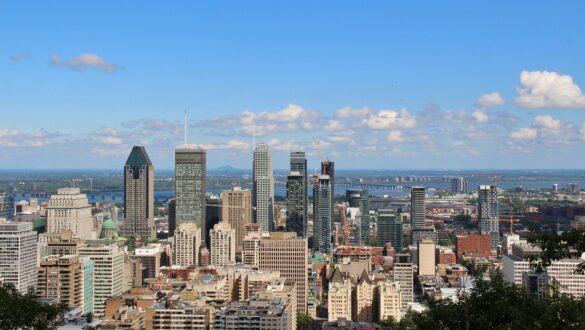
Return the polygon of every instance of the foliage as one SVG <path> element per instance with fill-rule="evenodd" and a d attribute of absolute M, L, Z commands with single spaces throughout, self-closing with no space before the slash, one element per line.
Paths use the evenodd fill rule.
<path fill-rule="evenodd" d="M 54 322 L 67 310 L 67 306 L 62 304 L 54 305 L 44 304 L 38 300 L 32 288 L 23 294 L 18 291 L 12 283 L 4 283 L 0 288 L 0 329 L 14 330 L 18 329 L 33 330 L 56 329 Z"/>
<path fill-rule="evenodd" d="M 308 330 L 312 329 L 313 321 L 313 320 L 309 315 L 302 313 L 297 313 L 297 329 L 302 330 Z"/>
<path fill-rule="evenodd" d="M 558 295 L 548 298 L 540 299 L 526 292 L 523 288 L 505 281 L 499 272 L 489 280 L 484 280 L 480 277 L 475 277 L 475 287 L 472 291 L 459 292 L 456 300 L 447 299 L 429 301 L 429 309 L 421 313 L 411 313 L 405 317 L 405 322 L 412 322 L 413 326 L 408 329 L 551 329 L 585 329 L 585 300 L 562 295 Z"/>
<path fill-rule="evenodd" d="M 377 246 L 377 240 L 374 238 L 370 238 L 369 243 L 369 245 L 374 247 Z"/>
<path fill-rule="evenodd" d="M 585 229 L 572 229 L 559 235 L 555 233 L 543 233 L 539 230 L 535 228 L 532 228 L 532 235 L 527 239 L 530 243 L 538 245 L 543 251 L 542 256 L 538 259 L 534 257 L 530 258 L 532 268 L 539 272 L 544 271 L 554 260 L 558 260 L 566 258 L 580 258 L 583 252 L 585 252 Z M 577 271 L 583 272 L 585 266 L 582 263 Z"/>

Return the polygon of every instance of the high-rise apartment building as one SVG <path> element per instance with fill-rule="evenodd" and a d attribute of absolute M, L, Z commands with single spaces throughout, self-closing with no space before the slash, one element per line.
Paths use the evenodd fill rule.
<path fill-rule="evenodd" d="M 122 232 L 125 237 L 134 237 L 143 239 L 152 239 L 156 238 L 156 232 L 154 222 L 154 167 L 144 147 L 142 146 L 134 146 L 128 158 L 124 168 L 124 224 Z"/>
<path fill-rule="evenodd" d="M 330 180 L 331 192 L 330 191 L 331 199 L 331 220 L 332 222 L 335 218 L 335 210 L 334 206 L 335 202 L 335 183 L 334 176 L 335 178 L 334 162 L 327 159 L 321 162 L 321 175 L 328 175 Z"/>
<path fill-rule="evenodd" d="M 235 264 L 236 260 L 235 258 L 236 248 L 236 231 L 230 225 L 224 221 L 214 226 L 210 233 L 211 252 L 211 265 L 218 267 L 224 267 Z"/>
<path fill-rule="evenodd" d="M 333 272 L 329 285 L 327 296 L 327 303 L 328 321 L 336 321 L 340 319 L 352 320 L 352 283 L 347 273 L 342 273 L 337 267 Z"/>
<path fill-rule="evenodd" d="M 400 253 L 403 249 L 403 228 L 402 223 L 399 216 L 397 216 L 396 211 L 392 209 L 382 209 L 378 211 L 377 234 L 377 246 L 385 246 L 385 244 L 390 243 L 396 252 Z"/>
<path fill-rule="evenodd" d="M 426 239 L 422 239 L 418 244 L 418 274 L 421 276 L 435 276 L 435 272 L 436 258 L 435 254 L 436 252 L 435 247 L 435 243 L 431 240 Z"/>
<path fill-rule="evenodd" d="M 308 172 L 307 161 L 305 152 L 301 151 L 291 152 L 290 157 L 290 172 L 299 172 L 303 178 L 302 180 L 304 189 L 303 194 L 304 194 L 303 203 L 303 218 L 306 226 L 306 222 L 308 219 L 308 201 L 309 203 L 308 194 L 308 188 L 309 184 L 308 179 Z M 306 237 L 306 228 L 303 237 Z"/>
<path fill-rule="evenodd" d="M 499 243 L 499 212 L 498 191 L 496 185 L 480 185 L 478 192 L 478 206 L 479 228 L 480 234 L 491 234 L 491 248 L 496 250 Z"/>
<path fill-rule="evenodd" d="M 468 181 L 467 181 L 462 177 L 456 177 L 450 179 L 451 189 L 452 193 L 456 194 L 459 193 L 464 193 L 464 194 L 468 193 Z"/>
<path fill-rule="evenodd" d="M 91 258 L 87 257 L 80 257 L 79 260 L 81 264 L 82 273 L 83 289 L 83 311 L 85 314 L 90 313 L 94 314 L 94 276 L 95 278 L 94 262 Z"/>
<path fill-rule="evenodd" d="M 10 188 L 8 192 L 0 191 L 0 219 L 4 219 L 7 221 L 13 221 L 14 217 L 14 201 L 15 203 L 14 197 L 11 192 Z"/>
<path fill-rule="evenodd" d="M 263 233 L 261 232 L 250 232 L 244 237 L 243 241 L 242 262 L 246 265 L 258 267 L 259 263 L 259 257 L 260 241 L 262 237 Z M 269 235 L 267 232 L 265 235 Z"/>
<path fill-rule="evenodd" d="M 206 193 L 206 218 L 205 225 L 202 229 L 205 235 L 205 246 L 210 248 L 210 231 L 214 226 L 222 221 L 221 217 L 222 215 L 222 200 L 219 196 L 212 193 Z"/>
<path fill-rule="evenodd" d="M 314 219 L 313 238 L 313 247 L 314 251 L 319 251 L 323 253 L 329 253 L 331 250 L 332 216 L 331 207 L 332 209 L 331 181 L 329 175 L 313 175 L 313 215 Z"/>
<path fill-rule="evenodd" d="M 399 262 L 394 264 L 393 274 L 395 282 L 399 283 L 401 290 L 400 289 L 401 298 L 400 303 L 401 301 L 400 309 L 402 314 L 406 314 L 409 308 L 408 304 L 414 302 L 414 275 L 413 264 L 409 262 Z"/>
<path fill-rule="evenodd" d="M 259 256 L 258 261 L 260 270 L 270 270 L 279 271 L 282 277 L 295 282 L 297 290 L 297 312 L 306 313 L 307 305 L 308 277 L 307 279 L 308 256 L 307 238 L 298 238 L 295 233 L 289 232 L 272 232 L 260 238 L 259 247 Z"/>
<path fill-rule="evenodd" d="M 184 224 L 181 224 L 175 231 L 173 239 L 174 240 L 173 249 L 174 256 L 173 260 L 174 264 L 186 267 L 193 265 L 199 265 L 199 257 L 201 242 L 201 230 L 195 223 L 188 223 Z"/>
<path fill-rule="evenodd" d="M 184 223 L 194 223 L 200 228 L 205 228 L 206 196 L 206 151 L 202 149 L 185 148 L 177 148 L 175 151 L 175 206 L 176 227 Z M 202 233 L 201 241 L 205 241 L 205 233 Z"/>
<path fill-rule="evenodd" d="M 94 313 L 98 316 L 102 316 L 104 312 L 105 302 L 108 298 L 122 294 L 127 289 L 124 285 L 124 252 L 115 244 L 106 245 L 100 244 L 96 244 L 78 248 L 79 256 L 87 257 L 94 262 Z"/>
<path fill-rule="evenodd" d="M 255 222 L 260 224 L 263 231 L 271 231 L 274 227 L 274 185 L 272 157 L 267 144 L 258 144 L 255 148 L 253 156 L 253 195 L 254 217 Z"/>
<path fill-rule="evenodd" d="M 360 211 L 359 219 L 358 223 L 360 227 L 358 228 L 352 229 L 356 240 L 356 245 L 362 244 L 363 245 L 368 245 L 370 238 L 370 218 L 369 213 L 370 209 L 369 200 L 368 190 L 364 189 L 347 189 L 346 192 L 346 200 L 349 204 L 350 207 L 357 207 Z M 359 233 L 359 235 L 355 234 Z"/>
<path fill-rule="evenodd" d="M 70 307 L 78 307 L 84 310 L 83 287 L 83 269 L 78 256 L 72 255 L 67 255 L 63 256 L 50 256 L 43 258 L 37 270 L 37 284 L 36 291 L 39 298 L 49 299 L 65 304 Z"/>
<path fill-rule="evenodd" d="M 52 234 L 58 234 L 66 230 L 70 230 L 73 235 L 85 240 L 93 238 L 92 236 L 93 228 L 92 207 L 88 202 L 86 195 L 81 193 L 79 188 L 59 188 L 57 195 L 52 195 L 48 202 L 47 213 L 47 233 Z"/>
<path fill-rule="evenodd" d="M 235 230 L 236 238 L 236 252 L 241 253 L 243 246 L 243 239 L 246 235 L 245 228 L 246 225 L 252 222 L 252 194 L 250 190 L 243 190 L 239 187 L 235 187 L 230 190 L 225 191 L 221 194 L 222 206 L 221 210 L 222 212 L 222 221 L 229 223 L 231 227 Z"/>
<path fill-rule="evenodd" d="M 26 292 L 29 287 L 34 287 L 36 282 L 36 276 L 37 240 L 37 232 L 33 230 L 32 223 L 0 223 L 0 277 L 4 282 L 11 283 L 21 292 Z"/>
<path fill-rule="evenodd" d="M 399 322 L 401 318 L 401 308 L 402 304 L 401 300 L 402 296 L 401 291 L 401 287 L 399 283 L 387 280 L 383 281 L 377 282 L 376 292 L 378 296 L 378 314 L 379 320 L 386 320 L 390 317 Z"/>
<path fill-rule="evenodd" d="M 421 229 L 425 229 L 425 209 L 426 187 L 411 187 L 411 226 L 412 230 Z"/>
<path fill-rule="evenodd" d="M 353 291 L 353 297 L 352 312 L 353 314 L 352 319 L 358 322 L 373 322 L 373 317 L 374 297 L 375 285 L 369 277 L 367 272 L 364 268 L 364 270 L 358 279 Z"/>
<path fill-rule="evenodd" d="M 306 224 L 307 220 L 305 216 L 306 210 L 306 196 L 305 177 L 299 172 L 293 171 L 287 176 L 286 191 L 287 204 L 286 213 L 286 230 L 296 232 L 298 237 L 306 237 Z"/>

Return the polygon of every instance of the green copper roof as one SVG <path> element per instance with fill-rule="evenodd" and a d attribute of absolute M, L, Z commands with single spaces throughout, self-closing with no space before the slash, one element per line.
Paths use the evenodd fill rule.
<path fill-rule="evenodd" d="M 113 230 L 117 230 L 117 226 L 115 222 L 111 219 L 107 219 L 107 220 L 103 222 L 102 226 L 102 230 L 104 229 Z"/>

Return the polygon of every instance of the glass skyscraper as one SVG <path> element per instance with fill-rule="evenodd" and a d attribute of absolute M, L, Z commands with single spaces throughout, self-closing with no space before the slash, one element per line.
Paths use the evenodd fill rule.
<path fill-rule="evenodd" d="M 176 227 L 184 223 L 194 223 L 200 228 L 205 228 L 206 199 L 205 195 L 206 189 L 206 153 L 205 149 L 178 148 L 175 151 L 175 219 Z M 202 233 L 201 241 L 205 243 L 205 232 Z M 173 236 L 173 233 L 168 234 Z"/>
<path fill-rule="evenodd" d="M 272 157 L 267 144 L 260 144 L 255 147 L 253 158 L 253 205 L 254 221 L 260 225 L 262 231 L 273 231 L 274 227 L 274 218 L 273 214 L 274 200 L 274 183 L 272 161 Z"/>
<path fill-rule="evenodd" d="M 368 190 L 364 189 L 347 189 L 346 192 L 346 200 L 350 207 L 354 207 L 360 210 L 359 228 L 351 228 L 354 233 L 355 244 L 369 245 L 370 236 L 370 220 L 369 213 L 370 209 L 369 200 Z"/>
<path fill-rule="evenodd" d="M 313 245 L 314 251 L 319 251 L 323 253 L 329 253 L 331 250 L 332 214 L 331 178 L 327 175 L 313 175 L 313 212 L 314 216 L 313 241 Z"/>

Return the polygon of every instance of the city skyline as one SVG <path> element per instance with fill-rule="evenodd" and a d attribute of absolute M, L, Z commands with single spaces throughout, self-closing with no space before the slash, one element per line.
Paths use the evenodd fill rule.
<path fill-rule="evenodd" d="M 348 169 L 446 169 L 513 168 L 581 168 L 585 160 L 579 151 L 585 138 L 585 70 L 577 58 L 585 58 L 585 46 L 577 40 L 585 30 L 575 13 L 585 10 L 582 2 L 568 2 L 562 7 L 535 1 L 530 7 L 506 3 L 506 10 L 487 4 L 464 5 L 424 3 L 420 6 L 401 4 L 371 4 L 365 7 L 339 3 L 335 8 L 307 2 L 307 7 L 254 2 L 247 7 L 178 3 L 173 7 L 118 5 L 115 13 L 91 3 L 83 12 L 57 4 L 46 13 L 17 2 L 1 5 L 0 26 L 6 46 L 0 53 L 0 87 L 4 92 L 0 104 L 3 119 L 0 125 L 0 169 L 29 168 L 72 169 L 88 168 L 113 169 L 120 163 L 133 145 L 147 145 L 154 163 L 161 169 L 173 168 L 173 149 L 183 143 L 183 111 L 190 111 L 189 142 L 208 151 L 209 169 L 226 165 L 249 169 L 255 131 L 257 142 L 267 142 L 274 154 L 275 168 L 286 168 L 290 151 L 305 151 L 310 165 L 321 161 L 318 151 Z M 155 33 L 148 33 L 150 20 L 160 22 Z M 94 29 L 107 16 L 108 28 Z M 361 154 L 368 157 L 368 163 L 360 161 Z M 31 157 L 45 160 L 33 164 Z M 128 18 L 137 21 L 129 27 Z M 19 19 L 25 11 L 28 19 Z"/>

